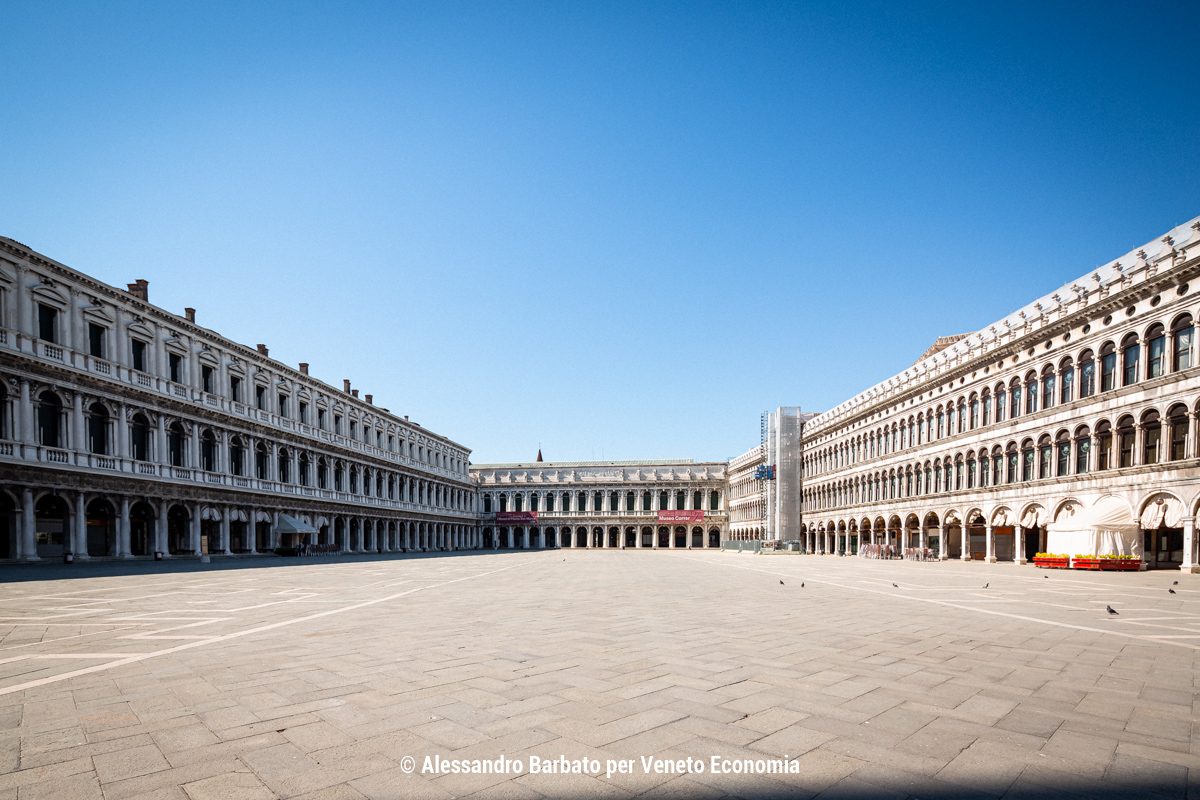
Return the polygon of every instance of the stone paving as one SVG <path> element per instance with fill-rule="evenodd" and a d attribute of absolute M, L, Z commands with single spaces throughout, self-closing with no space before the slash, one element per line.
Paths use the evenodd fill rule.
<path fill-rule="evenodd" d="M 986 564 L 886 562 L 842 558 L 697 552 L 563 551 L 300 561 L 256 570 L 145 563 L 120 568 L 131 574 L 53 579 L 67 568 L 13 567 L 0 571 L 0 794 L 0 800 L 304 798 L 587 797 L 1200 797 L 1197 655 L 1200 651 L 1200 578 L 1176 573 L 1083 574 Z M 481 774 L 424 772 L 427 757 L 469 766 L 502 757 L 522 762 L 522 769 Z M 574 764 L 583 774 L 533 773 L 534 759 Z M 709 768 L 714 755 L 722 765 L 747 764 L 751 774 L 722 774 Z M 760 773 L 766 760 L 789 764 L 787 773 Z M 103 565 L 74 566 L 76 577 L 105 571 Z"/>

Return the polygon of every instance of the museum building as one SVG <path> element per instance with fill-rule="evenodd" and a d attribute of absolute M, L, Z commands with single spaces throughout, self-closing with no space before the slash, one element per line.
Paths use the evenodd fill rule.
<path fill-rule="evenodd" d="M 543 462 L 539 450 L 537 462 L 471 465 L 471 472 L 479 488 L 484 548 L 502 549 L 539 549 L 549 547 L 634 549 L 718 548 L 728 532 L 726 463 L 683 460 Z"/>
<path fill-rule="evenodd" d="M 1061 287 L 976 332 L 939 339 L 913 366 L 808 421 L 803 435 L 804 513 L 802 540 L 810 552 L 857 552 L 863 544 L 891 545 L 895 552 L 929 553 L 943 559 L 1027 562 L 1037 553 L 1068 546 L 1140 557 L 1146 567 L 1197 570 L 1195 518 L 1200 506 L 1200 451 L 1197 446 L 1200 387 L 1195 321 L 1200 314 L 1200 220 L 1193 220 Z"/>
<path fill-rule="evenodd" d="M 193 308 L 178 316 L 151 304 L 145 279 L 119 290 L 52 260 L 11 239 L 0 238 L 0 559 L 187 556 L 249 554 L 305 544 L 313 550 L 363 552 L 473 548 L 481 544 L 475 488 L 468 469 L 469 449 L 379 406 L 345 381 L 340 391 L 312 377 L 305 363 L 294 369 L 270 358 L 266 345 L 248 348 L 199 325 Z"/>

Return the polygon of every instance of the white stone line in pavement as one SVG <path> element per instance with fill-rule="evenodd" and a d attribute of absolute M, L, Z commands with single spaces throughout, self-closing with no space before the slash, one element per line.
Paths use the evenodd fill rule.
<path fill-rule="evenodd" d="M 384 603 L 421 591 L 498 573 L 534 563 L 534 559 L 528 559 L 493 570 L 475 573 L 459 578 L 432 585 L 415 587 L 401 592 L 307 615 L 258 626 L 147 653 L 140 653 L 102 664 L 91 666 L 6 687 L 0 688 L 1 696 L 85 675 L 103 671 L 182 651 L 252 635 L 317 619 Z"/>
<path fill-rule="evenodd" d="M 908 594 L 900 594 L 893 591 L 885 591 L 861 586 L 844 584 L 824 578 L 805 578 L 809 583 L 835 586 L 849 591 L 874 593 L 889 597 L 898 598 L 956 608 L 962 610 L 1059 627 L 1104 634 L 1133 639 L 1151 644 L 1166 644 L 1200 651 L 1200 644 L 1192 644 L 1170 640 L 1148 635 L 1141 635 L 1051 620 L 982 608 Z M 770 570 L 732 564 L 723 564 L 689 556 L 684 557 L 718 567 L 722 566 L 778 576 L 779 570 Z"/>
<path fill-rule="evenodd" d="M 0 647 L 0 652 L 5 652 L 28 647 L 33 647 L 55 642 L 58 642 L 110 633 L 114 633 L 132 628 L 134 626 L 121 626 L 97 631 L 70 636 L 58 637 L 4 647 Z"/>

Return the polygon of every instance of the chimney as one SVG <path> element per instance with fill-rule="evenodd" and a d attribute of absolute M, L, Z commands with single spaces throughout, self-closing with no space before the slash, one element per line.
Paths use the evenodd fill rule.
<path fill-rule="evenodd" d="M 351 394 L 356 400 L 359 396 L 359 390 L 355 389 L 351 389 Z"/>
<path fill-rule="evenodd" d="M 299 369 L 301 373 L 305 375 L 309 375 L 309 363 L 305 362 L 301 362 L 299 365 Z"/>
<path fill-rule="evenodd" d="M 408 415 L 404 415 L 404 420 L 407 421 L 409 420 L 409 416 Z"/>
<path fill-rule="evenodd" d="M 365 397 L 366 404 L 373 405 L 373 395 L 371 394 L 366 394 Z"/>
<path fill-rule="evenodd" d="M 262 343 L 258 343 L 256 346 L 257 350 L 261 355 L 265 356 L 269 356 L 268 346 Z"/>
<path fill-rule="evenodd" d="M 195 308 L 188 307 L 184 308 L 186 320 L 191 323 L 195 323 L 196 319 L 195 316 L 196 312 Z"/>
<path fill-rule="evenodd" d="M 344 378 L 343 383 L 343 390 L 346 394 L 351 392 L 351 383 L 348 378 Z"/>
<path fill-rule="evenodd" d="M 138 279 L 133 283 L 127 284 L 128 290 L 130 294 L 144 302 L 148 302 L 148 281 L 144 279 Z"/>

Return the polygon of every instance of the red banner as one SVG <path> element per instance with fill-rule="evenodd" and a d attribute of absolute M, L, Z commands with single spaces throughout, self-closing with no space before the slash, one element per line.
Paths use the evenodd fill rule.
<path fill-rule="evenodd" d="M 659 510 L 657 513 L 657 521 L 662 523 L 675 522 L 701 522 L 704 518 L 704 510 Z"/>
<path fill-rule="evenodd" d="M 496 512 L 496 524 L 523 525 L 537 524 L 538 512 Z"/>

